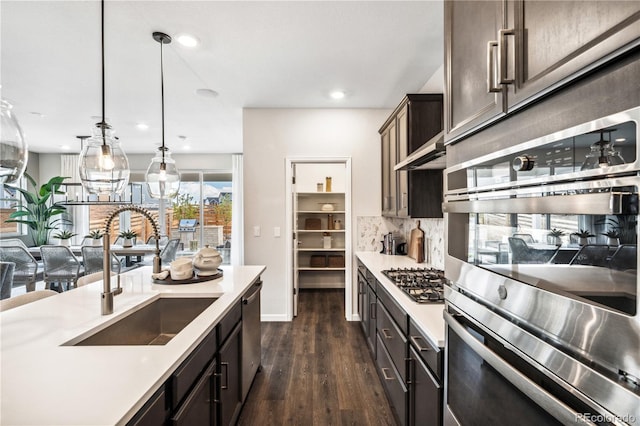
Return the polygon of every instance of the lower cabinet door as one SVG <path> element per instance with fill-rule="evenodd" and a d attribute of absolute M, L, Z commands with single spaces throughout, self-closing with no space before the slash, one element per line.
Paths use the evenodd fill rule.
<path fill-rule="evenodd" d="M 170 423 L 174 426 L 198 426 L 211 425 L 215 424 L 215 406 L 214 402 L 215 396 L 215 383 L 214 374 L 216 365 L 215 361 L 212 361 L 189 394 L 181 406 L 172 418 Z"/>
<path fill-rule="evenodd" d="M 379 334 L 376 339 L 377 345 L 377 357 L 376 361 L 380 372 L 381 380 L 393 409 L 397 415 L 397 419 L 400 425 L 404 425 L 408 424 L 407 408 L 408 404 L 408 391 L 403 381 L 392 362 L 391 358 L 382 341 Z"/>
<path fill-rule="evenodd" d="M 410 401 L 410 425 L 421 426 L 442 425 L 442 405 L 443 391 L 442 387 L 434 377 L 415 351 L 413 347 L 410 347 L 411 370 Z"/>
<path fill-rule="evenodd" d="M 234 424 L 240 411 L 241 405 L 241 377 L 240 373 L 241 357 L 241 322 L 239 322 L 230 334 L 226 342 L 219 352 L 219 398 L 220 404 L 218 408 L 220 413 L 220 425 L 226 425 Z"/>

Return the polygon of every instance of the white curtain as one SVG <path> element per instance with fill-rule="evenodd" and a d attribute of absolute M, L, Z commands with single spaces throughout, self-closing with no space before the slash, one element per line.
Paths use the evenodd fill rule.
<path fill-rule="evenodd" d="M 232 200 L 233 204 L 232 211 L 232 224 L 231 265 L 244 265 L 244 232 L 243 186 L 243 154 L 234 154 L 232 157 Z"/>

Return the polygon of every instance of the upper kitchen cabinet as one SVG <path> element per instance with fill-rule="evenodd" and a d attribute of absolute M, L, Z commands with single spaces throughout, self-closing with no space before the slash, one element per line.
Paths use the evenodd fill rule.
<path fill-rule="evenodd" d="M 497 51 L 496 36 L 505 23 L 502 1 L 445 1 L 445 141 L 450 141 L 483 124 L 488 124 L 505 114 L 505 109 L 502 85 L 496 84 L 497 71 L 495 67 Z"/>
<path fill-rule="evenodd" d="M 445 73 L 446 77 L 445 142 L 451 143 L 521 108 L 619 56 L 640 44 L 640 3 L 625 1 L 543 1 L 511 0 L 487 2 L 463 1 L 445 1 Z"/>
<path fill-rule="evenodd" d="M 395 165 L 403 160 L 442 130 L 443 122 L 443 96 L 439 94 L 407 94 L 380 129 L 382 150 L 382 215 L 389 217 L 415 217 L 419 218 L 442 217 L 442 170 L 394 170 Z"/>

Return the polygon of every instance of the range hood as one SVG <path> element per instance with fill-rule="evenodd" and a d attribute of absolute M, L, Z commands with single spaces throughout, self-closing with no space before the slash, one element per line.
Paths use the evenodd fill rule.
<path fill-rule="evenodd" d="M 394 171 L 405 170 L 436 169 L 444 169 L 446 166 L 446 162 L 444 140 L 444 132 L 442 131 L 408 156 L 402 161 L 396 164 Z"/>

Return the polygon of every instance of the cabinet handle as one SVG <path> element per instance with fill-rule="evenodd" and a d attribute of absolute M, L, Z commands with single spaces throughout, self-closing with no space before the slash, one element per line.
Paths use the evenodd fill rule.
<path fill-rule="evenodd" d="M 386 329 L 384 328 L 380 330 L 383 335 L 386 339 L 392 339 L 393 337 L 390 333 L 389 329 Z"/>
<path fill-rule="evenodd" d="M 494 49 L 498 47 L 498 41 L 489 41 L 487 47 L 487 87 L 488 93 L 497 93 L 502 92 L 502 87 L 494 85 L 495 77 L 495 62 L 493 53 Z"/>
<path fill-rule="evenodd" d="M 508 62 L 507 60 L 508 54 L 507 49 L 506 36 L 515 36 L 515 29 L 499 29 L 498 46 L 498 84 L 513 84 L 515 81 L 515 79 L 507 79 L 508 70 L 507 66 Z"/>
<path fill-rule="evenodd" d="M 390 381 L 394 380 L 396 379 L 392 376 L 389 376 L 387 372 L 389 371 L 389 368 L 381 368 L 381 371 L 383 376 L 385 380 Z"/>
<path fill-rule="evenodd" d="M 221 384 L 221 389 L 224 390 L 228 389 L 228 367 L 229 363 L 227 362 L 221 362 L 221 370 L 224 366 L 225 370 L 224 375 L 224 384 Z"/>
<path fill-rule="evenodd" d="M 424 346 L 422 345 L 417 341 L 424 341 L 423 337 L 417 336 L 410 336 L 410 339 L 416 348 L 421 352 L 423 352 L 431 350 L 431 347 L 427 345 L 428 346 Z"/>
<path fill-rule="evenodd" d="M 370 303 L 370 319 L 376 319 L 376 303 L 374 302 L 372 303 Z"/>
<path fill-rule="evenodd" d="M 402 207 L 403 209 L 408 207 L 408 196 L 406 192 L 404 193 L 402 193 Z"/>

